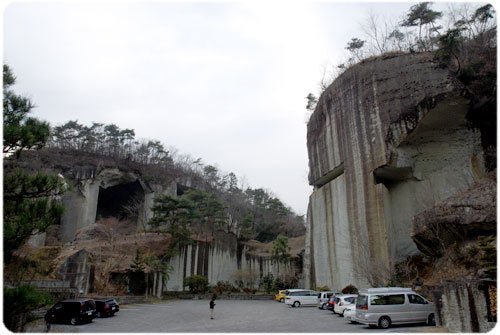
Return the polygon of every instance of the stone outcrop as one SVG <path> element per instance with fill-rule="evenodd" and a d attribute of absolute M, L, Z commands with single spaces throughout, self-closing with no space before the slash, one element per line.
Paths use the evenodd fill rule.
<path fill-rule="evenodd" d="M 271 253 L 272 243 L 263 243 L 256 241 L 239 242 L 234 234 L 230 234 L 219 231 L 214 237 L 207 241 L 196 241 L 196 243 L 185 248 L 169 262 L 173 270 L 166 285 L 169 290 L 178 291 L 183 290 L 183 279 L 193 275 L 202 275 L 208 278 L 210 284 L 214 285 L 220 281 L 227 281 L 233 284 L 240 280 L 254 288 L 258 288 L 261 277 L 271 274 L 275 277 L 285 273 L 293 276 L 302 274 L 302 262 L 301 258 L 302 248 L 294 248 L 290 250 L 291 260 L 288 264 L 280 264 L 272 260 Z M 304 237 L 298 237 L 289 239 L 290 246 L 297 245 L 302 246 Z"/>
<path fill-rule="evenodd" d="M 412 237 L 421 252 L 434 257 L 441 257 L 452 244 L 461 241 L 471 240 L 483 235 L 496 235 L 496 196 L 497 192 L 496 181 L 496 174 L 490 174 L 488 177 L 481 180 L 465 191 L 457 195 L 451 197 L 431 208 L 420 213 L 413 218 L 413 230 Z"/>
<path fill-rule="evenodd" d="M 108 162 L 105 167 L 98 164 L 68 165 L 54 169 L 63 176 L 69 187 L 62 197 L 65 209 L 60 225 L 50 226 L 46 233 L 34 236 L 28 244 L 34 249 L 26 249 L 25 254 L 39 247 L 58 247 L 62 250 L 54 261 L 51 277 L 71 283 L 71 287 L 86 293 L 98 292 L 110 294 L 125 293 L 118 290 L 126 290 L 125 275 L 133 262 L 137 249 L 144 255 L 156 255 L 160 257 L 166 254 L 171 235 L 151 231 L 147 223 L 153 215 L 152 208 L 154 198 L 159 195 L 177 196 L 194 184 L 188 177 L 179 176 L 146 182 L 139 171 L 122 166 L 114 166 Z M 160 296 L 166 290 L 184 290 L 184 278 L 194 275 L 202 275 L 208 278 L 210 284 L 215 285 L 220 281 L 234 283 L 241 280 L 246 287 L 258 288 L 261 278 L 269 274 L 276 276 L 283 274 L 299 277 L 302 273 L 302 261 L 304 236 L 289 239 L 291 261 L 286 264 L 276 264 L 271 255 L 272 243 L 261 243 L 257 241 L 239 241 L 235 234 L 222 231 L 216 231 L 212 233 L 193 235 L 194 243 L 184 248 L 170 260 L 169 280 L 163 280 L 163 273 L 147 266 L 145 270 L 151 282 L 148 288 L 149 294 Z M 126 206 L 135 206 L 133 217 L 123 211 Z M 112 278 L 122 278 L 112 284 Z"/>
<path fill-rule="evenodd" d="M 437 310 L 437 322 L 443 326 L 451 332 L 466 333 L 486 333 L 493 329 L 496 325 L 496 282 L 489 280 L 479 280 L 444 280 L 434 294 Z M 490 298 L 495 296 L 495 301 Z"/>
<path fill-rule="evenodd" d="M 74 241 L 76 231 L 95 223 L 100 216 L 119 216 L 122 207 L 135 200 L 141 205 L 138 209 L 138 227 L 144 227 L 152 215 L 150 208 L 155 194 L 173 193 L 172 186 L 150 185 L 142 180 L 141 176 L 136 173 L 123 171 L 116 168 L 106 168 L 99 171 L 90 167 L 86 169 L 77 168 L 67 181 L 73 186 L 69 191 L 65 193 L 62 199 L 65 211 L 61 220 L 60 239 L 63 243 Z"/>
<path fill-rule="evenodd" d="M 335 80 L 321 96 L 308 124 L 307 142 L 309 158 L 309 182 L 315 188 L 309 200 L 305 263 L 306 286 L 325 285 L 337 290 L 349 284 L 364 287 L 383 283 L 385 273 L 395 262 L 420 251 L 412 239 L 412 225 L 414 216 L 469 188 L 486 175 L 479 131 L 468 127 L 466 117 L 469 101 L 462 86 L 447 69 L 439 66 L 426 54 L 407 54 L 375 58 L 353 66 Z"/>

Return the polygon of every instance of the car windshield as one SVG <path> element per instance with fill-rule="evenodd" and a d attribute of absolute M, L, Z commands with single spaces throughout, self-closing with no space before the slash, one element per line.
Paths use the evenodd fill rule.
<path fill-rule="evenodd" d="M 87 300 L 89 301 L 84 301 L 82 304 L 82 310 L 84 311 L 88 311 L 94 309 L 94 305 L 93 301 Z"/>
<path fill-rule="evenodd" d="M 368 297 L 365 295 L 359 295 L 356 300 L 356 308 L 362 308 L 363 306 L 367 306 Z"/>

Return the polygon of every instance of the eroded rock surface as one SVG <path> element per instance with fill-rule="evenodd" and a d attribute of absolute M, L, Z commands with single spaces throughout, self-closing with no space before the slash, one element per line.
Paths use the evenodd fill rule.
<path fill-rule="evenodd" d="M 325 285 L 337 290 L 349 284 L 365 287 L 384 280 L 394 262 L 420 251 L 412 239 L 412 224 L 414 216 L 467 189 L 485 176 L 485 172 L 480 131 L 468 127 L 466 117 L 469 101 L 464 95 L 464 89 L 448 70 L 439 66 L 426 54 L 409 54 L 373 59 L 353 66 L 333 82 L 322 95 L 308 125 L 309 181 L 314 188 L 309 205 L 305 263 L 306 285 Z"/>

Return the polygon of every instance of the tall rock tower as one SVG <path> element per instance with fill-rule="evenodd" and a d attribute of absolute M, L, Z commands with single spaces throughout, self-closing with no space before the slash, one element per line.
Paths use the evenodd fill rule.
<path fill-rule="evenodd" d="M 412 239 L 412 221 L 414 216 L 453 195 L 466 189 L 485 174 L 480 132 L 467 126 L 466 117 L 469 102 L 461 85 L 446 68 L 441 67 L 427 54 L 407 54 L 395 56 L 383 56 L 357 64 L 338 77 L 323 93 L 308 123 L 307 141 L 309 160 L 309 183 L 315 188 L 309 200 L 304 268 L 306 286 L 327 286 L 338 291 L 350 283 L 360 288 L 378 285 L 385 282 L 394 263 L 419 251 Z"/>

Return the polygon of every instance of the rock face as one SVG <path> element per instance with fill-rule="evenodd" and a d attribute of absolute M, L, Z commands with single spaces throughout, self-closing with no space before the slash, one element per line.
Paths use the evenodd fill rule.
<path fill-rule="evenodd" d="M 38 235 L 30 240 L 30 245 L 35 247 L 54 246 L 63 248 L 57 259 L 54 277 L 70 283 L 72 287 L 87 293 L 110 289 L 109 278 L 124 274 L 132 263 L 137 249 L 144 254 L 164 255 L 170 242 L 170 235 L 164 235 L 150 231 L 147 223 L 153 215 L 152 208 L 154 197 L 165 194 L 176 197 L 183 187 L 191 187 L 191 181 L 186 178 L 174 178 L 160 182 L 145 182 L 140 173 L 110 166 L 100 168 L 95 165 L 68 167 L 62 174 L 70 188 L 62 197 L 65 210 L 59 226 L 51 226 L 46 233 Z M 233 283 L 240 280 L 248 287 L 257 288 L 262 277 L 272 273 L 275 277 L 282 274 L 298 277 L 302 274 L 302 255 L 305 236 L 290 239 L 289 243 L 292 260 L 286 264 L 278 264 L 272 260 L 271 253 L 272 243 L 262 243 L 255 241 L 242 242 L 232 233 L 217 231 L 211 236 L 194 236 L 194 244 L 182 249 L 179 254 L 170 260 L 171 269 L 168 280 L 163 281 L 161 272 L 148 269 L 150 277 L 154 280 L 149 288 L 151 294 L 159 296 L 166 290 L 184 290 L 183 282 L 185 278 L 194 275 L 204 275 L 212 286 L 221 281 Z M 124 207 L 133 207 L 134 219 L 130 219 L 130 213 L 124 213 Z"/>
<path fill-rule="evenodd" d="M 269 274 L 277 277 L 281 274 L 300 275 L 302 271 L 302 263 L 298 255 L 302 250 L 294 249 L 290 250 L 292 257 L 291 262 L 287 264 L 278 264 L 271 259 L 271 252 L 272 243 L 265 244 L 257 241 L 238 242 L 235 235 L 219 231 L 210 242 L 197 241 L 194 245 L 185 248 L 169 262 L 173 270 L 169 275 L 167 286 L 168 290 L 182 291 L 184 278 L 194 275 L 201 275 L 206 276 L 210 284 L 214 285 L 220 281 L 227 281 L 233 284 L 240 280 L 246 283 L 253 283 L 252 287 L 258 288 L 261 278 Z M 290 244 L 294 245 L 296 241 L 302 246 L 304 237 L 290 238 Z"/>
<path fill-rule="evenodd" d="M 382 284 L 386 271 L 397 261 L 418 251 L 417 246 L 412 239 L 412 222 L 415 215 L 466 189 L 485 175 L 480 133 L 467 127 L 466 116 L 469 101 L 463 96 L 463 88 L 447 69 L 439 67 L 427 55 L 415 54 L 377 58 L 355 65 L 340 76 L 322 95 L 308 125 L 307 142 L 309 158 L 309 183 L 315 187 L 309 201 L 306 244 L 305 266 L 306 286 L 325 285 L 337 290 L 349 284 L 364 287 Z"/>
<path fill-rule="evenodd" d="M 475 333 L 486 333 L 493 329 L 496 325 L 496 301 L 491 301 L 490 296 L 496 296 L 496 282 L 489 280 L 449 280 L 443 281 L 440 288 L 442 292 L 437 300 L 439 323 L 452 332 Z"/>
<path fill-rule="evenodd" d="M 148 220 L 152 217 L 151 206 L 155 195 L 164 193 L 175 194 L 176 190 L 175 185 L 166 186 L 156 185 L 151 186 L 143 181 L 138 174 L 131 172 L 125 172 L 115 168 L 107 168 L 97 172 L 95 167 L 80 168 L 74 169 L 67 179 L 72 187 L 70 191 L 66 192 L 63 197 L 63 203 L 65 210 L 61 221 L 60 240 L 64 243 L 73 241 L 77 231 L 94 223 L 100 216 L 119 216 L 124 206 L 131 205 L 135 201 L 139 208 L 137 208 L 138 228 L 145 226 Z"/>
<path fill-rule="evenodd" d="M 496 236 L 496 196 L 497 192 L 496 181 L 496 174 L 492 173 L 487 176 L 489 177 L 481 180 L 465 191 L 457 195 L 451 197 L 433 207 L 422 212 L 415 216 L 413 220 L 413 239 L 421 251 L 430 256 L 437 257 L 441 257 L 452 244 L 459 241 L 471 240 L 479 236 L 488 235 Z"/>

